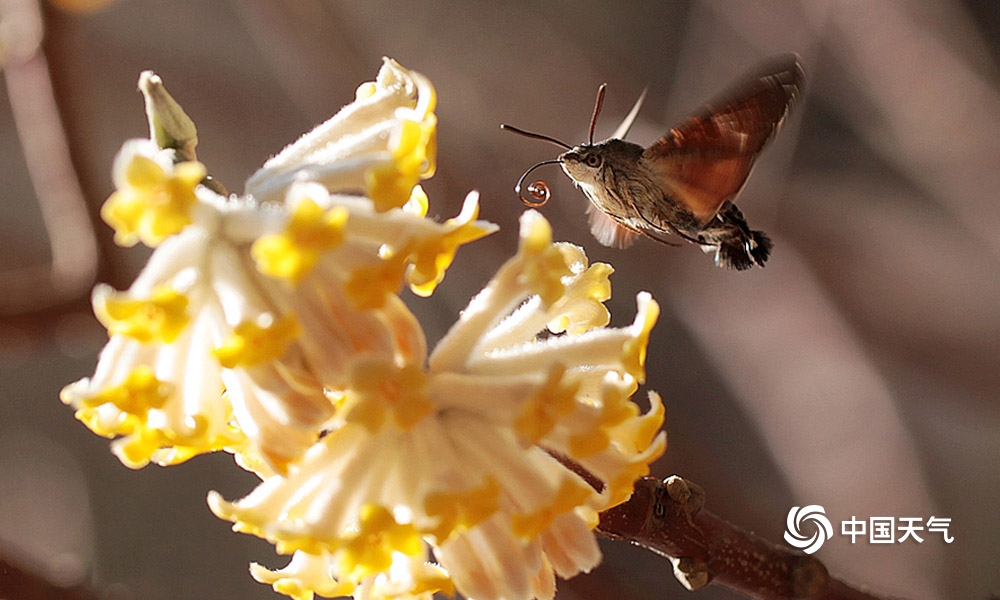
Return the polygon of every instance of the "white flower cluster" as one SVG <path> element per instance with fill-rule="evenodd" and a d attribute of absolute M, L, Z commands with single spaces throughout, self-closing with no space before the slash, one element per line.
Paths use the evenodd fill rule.
<path fill-rule="evenodd" d="M 93 307 L 111 335 L 93 376 L 65 387 L 62 398 L 94 432 L 113 439 L 113 451 L 129 467 L 174 464 L 201 453 L 226 450 L 263 480 L 257 490 L 232 503 L 212 491 L 209 506 L 237 530 L 264 537 L 293 560 L 278 572 L 253 565 L 253 577 L 292 597 L 429 598 L 438 590 L 478 598 L 551 598 L 556 576 L 568 577 L 595 567 L 601 558 L 592 532 L 598 512 L 628 499 L 634 482 L 665 449 L 660 399 L 650 392 L 651 410 L 642 416 L 630 398 L 643 378 L 646 343 L 659 309 L 647 294 L 639 295 L 636 321 L 626 328 L 607 328 L 610 265 L 589 263 L 581 248 L 552 242 L 549 224 L 531 210 L 522 217 L 519 250 L 471 302 L 448 334 L 429 355 L 423 331 L 398 294 L 405 283 L 418 295 L 431 295 L 460 246 L 493 232 L 496 226 L 477 220 L 478 196 L 470 193 L 459 216 L 441 223 L 426 219 L 428 200 L 417 183 L 435 169 L 435 94 L 429 80 L 387 59 L 375 81 L 361 85 L 354 102 L 267 162 L 247 183 L 246 195 L 224 197 L 203 184 L 206 168 L 148 140 L 126 142 L 114 167 L 116 190 L 101 211 L 123 246 L 143 242 L 156 250 L 137 281 L 125 293 L 98 286 Z"/>

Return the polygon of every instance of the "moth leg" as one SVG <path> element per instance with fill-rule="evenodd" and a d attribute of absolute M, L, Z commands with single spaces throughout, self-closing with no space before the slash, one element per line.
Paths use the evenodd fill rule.
<path fill-rule="evenodd" d="M 674 234 L 691 243 L 700 244 L 704 243 L 686 233 L 669 221 L 665 220 L 660 220 L 660 224 L 655 223 L 648 218 L 645 214 L 637 209 L 633 203 L 632 207 L 634 214 L 638 215 L 647 227 L 641 227 L 642 233 L 654 240 L 669 246 L 677 247 L 682 246 L 661 236 Z"/>

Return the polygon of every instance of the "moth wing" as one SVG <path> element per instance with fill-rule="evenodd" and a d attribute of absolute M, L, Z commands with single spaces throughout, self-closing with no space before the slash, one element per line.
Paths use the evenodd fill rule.
<path fill-rule="evenodd" d="M 623 225 L 589 202 L 587 206 L 588 221 L 591 232 L 598 242 L 605 246 L 617 248 L 626 248 L 631 246 L 639 234 L 635 231 Z"/>
<path fill-rule="evenodd" d="M 787 55 L 771 61 L 670 130 L 667 134 L 644 151 L 643 160 L 663 187 L 668 190 L 703 224 L 711 221 L 725 201 L 734 199 L 744 185 L 760 152 L 775 135 L 797 98 L 804 83 L 804 75 L 797 55 Z"/>
<path fill-rule="evenodd" d="M 642 92 L 631 110 L 622 122 L 611 136 L 611 138 L 624 139 L 627 135 L 635 121 L 648 91 L 648 86 Z"/>

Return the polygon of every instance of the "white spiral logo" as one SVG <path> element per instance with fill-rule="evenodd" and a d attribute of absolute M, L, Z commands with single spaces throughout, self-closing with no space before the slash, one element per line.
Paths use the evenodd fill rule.
<path fill-rule="evenodd" d="M 793 506 L 787 517 L 787 528 L 784 534 L 785 540 L 794 547 L 802 550 L 807 554 L 811 554 L 817 551 L 833 533 L 832 525 L 825 515 L 824 507 L 817 505 L 810 505 L 803 507 Z M 806 537 L 799 528 L 803 520 L 813 521 L 817 525 L 811 537 Z"/>

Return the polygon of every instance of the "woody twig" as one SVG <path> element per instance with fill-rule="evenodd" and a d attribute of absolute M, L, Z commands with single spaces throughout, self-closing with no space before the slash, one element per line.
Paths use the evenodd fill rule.
<path fill-rule="evenodd" d="M 629 541 L 665 556 L 673 563 L 675 577 L 690 590 L 700 589 L 711 583 L 724 586 L 760 600 L 803 598 L 814 600 L 887 600 L 883 597 L 853 587 L 830 576 L 825 566 L 813 557 L 783 548 L 732 524 L 704 509 L 705 493 L 699 486 L 678 476 L 672 476 L 662 480 L 646 477 L 637 482 L 635 492 L 628 501 L 602 513 L 598 531 L 609 538 Z"/>

